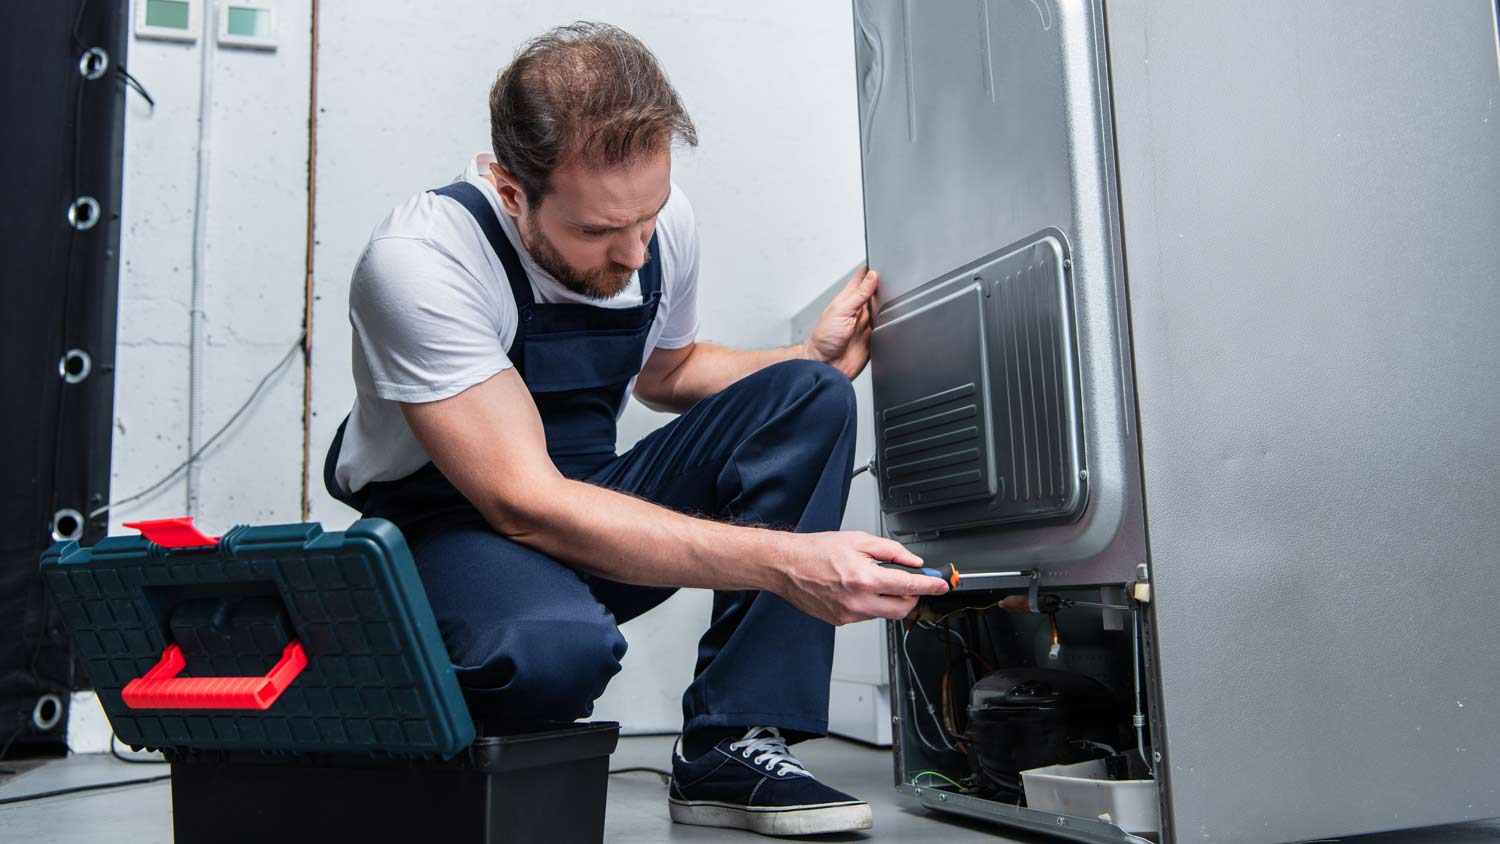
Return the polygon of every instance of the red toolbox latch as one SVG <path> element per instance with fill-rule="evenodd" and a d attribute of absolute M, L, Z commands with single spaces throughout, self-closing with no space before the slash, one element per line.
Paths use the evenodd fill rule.
<path fill-rule="evenodd" d="M 175 518 L 148 520 L 127 523 L 123 523 L 124 527 L 139 530 L 147 540 L 166 548 L 182 548 L 209 547 L 217 545 L 219 537 L 203 535 L 193 524 L 192 517 L 184 516 Z"/>

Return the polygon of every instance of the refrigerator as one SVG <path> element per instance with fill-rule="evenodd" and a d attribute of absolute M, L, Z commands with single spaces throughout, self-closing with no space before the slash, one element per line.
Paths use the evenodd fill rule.
<path fill-rule="evenodd" d="M 930 561 L 954 563 L 964 576 L 959 590 L 886 629 L 895 784 L 923 806 L 1077 841 L 1287 842 L 1500 817 L 1500 652 L 1492 630 L 1500 595 L 1500 57 L 1494 0 L 1201 3 L 1192 0 L 854 0 L 853 21 L 868 263 L 881 274 L 870 371 L 880 528 Z"/>

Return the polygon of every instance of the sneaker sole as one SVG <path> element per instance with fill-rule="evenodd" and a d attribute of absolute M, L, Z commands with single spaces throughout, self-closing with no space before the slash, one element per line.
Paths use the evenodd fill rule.
<path fill-rule="evenodd" d="M 748 830 L 767 836 L 790 837 L 865 830 L 874 827 L 870 805 L 864 802 L 825 804 L 765 809 L 704 801 L 682 801 L 669 799 L 669 810 L 672 821 L 683 824 Z"/>

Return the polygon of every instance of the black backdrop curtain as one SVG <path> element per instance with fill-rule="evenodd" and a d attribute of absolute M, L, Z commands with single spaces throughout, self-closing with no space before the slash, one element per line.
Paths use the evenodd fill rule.
<path fill-rule="evenodd" d="M 75 664 L 60 619 L 38 576 L 38 557 L 56 536 L 92 543 L 106 532 L 106 515 L 90 516 L 108 502 L 114 364 L 127 10 L 125 0 L 46 0 L 42 2 L 4 2 L 0 7 L 0 181 L 7 195 L 0 222 L 0 461 L 4 474 L 0 502 L 0 755 L 63 749 L 68 691 L 87 683 Z"/>

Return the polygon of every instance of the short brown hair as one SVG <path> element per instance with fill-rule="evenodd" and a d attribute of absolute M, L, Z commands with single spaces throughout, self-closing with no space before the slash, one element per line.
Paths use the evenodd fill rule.
<path fill-rule="evenodd" d="M 518 180 L 530 203 L 539 203 L 549 190 L 551 174 L 565 162 L 575 158 L 586 163 L 607 166 L 627 163 L 670 147 L 674 139 L 696 147 L 696 129 L 651 51 L 638 38 L 610 24 L 578 22 L 550 30 L 523 45 L 510 64 L 501 71 L 489 94 L 491 137 L 495 158 Z"/>

